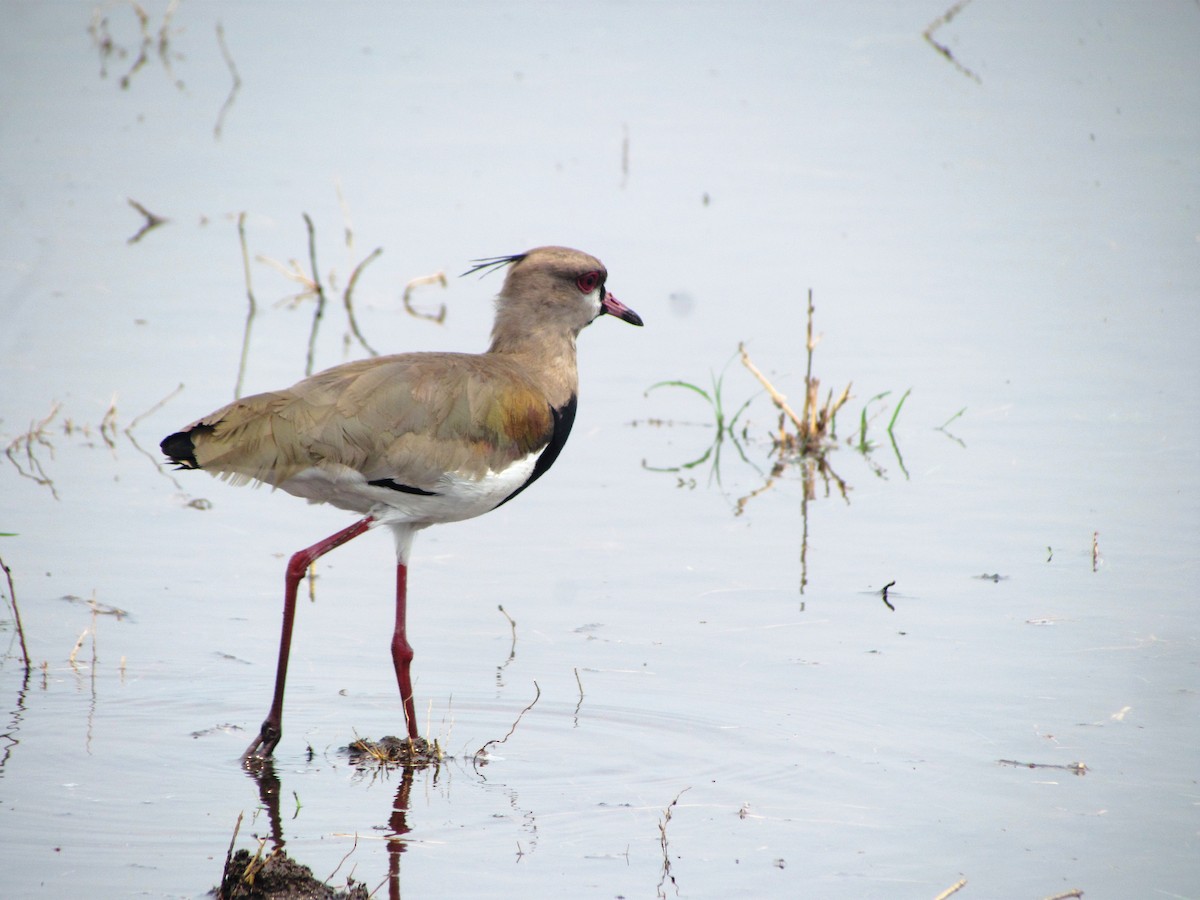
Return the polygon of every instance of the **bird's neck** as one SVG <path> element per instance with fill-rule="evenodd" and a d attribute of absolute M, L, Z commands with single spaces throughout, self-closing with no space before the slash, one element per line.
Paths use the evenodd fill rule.
<path fill-rule="evenodd" d="M 576 395 L 578 386 L 576 347 L 575 334 L 568 331 L 525 325 L 503 329 L 498 321 L 487 354 L 513 361 L 530 379 L 543 387 L 552 404 L 557 408 Z"/>

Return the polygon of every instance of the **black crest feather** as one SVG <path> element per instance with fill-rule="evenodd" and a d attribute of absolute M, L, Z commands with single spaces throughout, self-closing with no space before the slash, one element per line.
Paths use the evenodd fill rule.
<path fill-rule="evenodd" d="M 481 278 L 491 272 L 516 263 L 524 259 L 527 254 L 516 254 L 512 255 L 471 260 L 475 264 L 459 276 L 464 277 L 479 272 Z"/>

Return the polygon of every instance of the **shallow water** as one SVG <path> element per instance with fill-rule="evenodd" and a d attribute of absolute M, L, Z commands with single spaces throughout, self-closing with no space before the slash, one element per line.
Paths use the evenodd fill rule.
<path fill-rule="evenodd" d="M 25 678 L 10 604 L 3 617 L 0 857 L 6 896 L 202 896 L 216 883 L 240 813 L 239 848 L 273 834 L 257 785 L 237 764 L 270 701 L 285 556 L 348 523 L 342 513 L 156 466 L 160 437 L 229 400 L 237 380 L 247 300 L 236 221 L 243 210 L 249 253 L 308 269 L 306 211 L 332 298 L 315 353 L 318 368 L 361 354 L 338 303 L 354 266 L 382 245 L 355 285 L 355 313 L 370 343 L 385 350 L 482 348 L 497 278 L 417 289 L 415 306 L 449 311 L 443 326 L 404 315 L 399 298 L 408 279 L 548 242 L 582 247 L 606 261 L 612 291 L 647 320 L 644 330 L 601 319 L 580 338 L 583 389 L 574 436 L 550 475 L 496 514 L 419 535 L 410 577 L 419 715 L 451 756 L 440 769 L 364 778 L 339 750 L 351 740 L 403 729 L 388 657 L 393 559 L 389 540 L 369 535 L 327 556 L 298 615 L 282 741 L 276 753 L 280 836 L 291 856 L 341 886 L 349 874 L 388 896 L 933 897 L 965 877 L 959 896 L 1199 897 L 1197 540 L 1200 536 L 1198 188 L 1200 184 L 1200 15 L 1193 4 L 973 4 L 935 32 L 967 74 L 921 38 L 938 7 L 771 4 L 367 7 L 182 3 L 166 20 L 166 54 L 156 49 L 168 6 L 148 4 L 148 59 L 127 79 L 143 40 L 129 6 L 106 7 L 91 37 L 92 5 L 5 3 L 0 38 L 0 335 L 0 438 L 30 475 L 23 434 L 56 409 L 31 449 L 51 486 L 0 464 L 0 556 L 11 569 L 34 672 Z M 813 288 L 822 391 L 854 383 L 829 463 L 848 486 L 847 501 L 819 479 L 807 504 L 798 465 L 768 483 L 776 411 L 735 357 L 738 343 L 794 403 L 803 396 L 805 292 Z M 287 385 L 303 374 L 313 305 L 279 303 L 302 289 L 265 262 L 251 261 L 257 303 L 243 390 Z M 754 398 L 714 463 L 712 413 L 696 393 L 652 384 L 677 378 L 705 386 L 721 372 L 727 413 Z M 144 221 L 127 197 L 170 221 L 129 243 Z M 871 455 L 847 446 L 866 405 Z M 911 387 L 892 434 L 884 426 Z"/>

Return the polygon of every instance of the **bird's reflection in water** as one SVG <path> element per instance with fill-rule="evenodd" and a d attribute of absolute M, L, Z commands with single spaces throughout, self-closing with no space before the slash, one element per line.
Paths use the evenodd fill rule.
<path fill-rule="evenodd" d="M 272 761 L 268 759 L 245 769 L 257 787 L 259 807 L 265 812 L 270 834 L 257 837 L 258 845 L 255 852 L 245 849 L 234 852 L 237 836 L 236 830 L 227 852 L 223 877 L 216 893 L 223 900 L 272 900 L 310 895 L 358 900 L 378 896 L 379 884 L 373 888 L 348 876 L 344 887 L 333 887 L 330 883 L 357 846 L 357 841 L 332 874 L 323 882 L 314 877 L 310 869 L 287 854 L 281 807 L 282 786 Z M 385 840 L 388 854 L 387 893 L 389 900 L 400 900 L 400 855 L 408 849 L 406 837 L 412 830 L 408 820 L 414 775 L 420 769 L 433 768 L 436 781 L 438 766 L 383 764 L 352 752 L 349 761 L 358 768 L 360 776 L 372 780 L 400 775 L 387 820 Z"/>

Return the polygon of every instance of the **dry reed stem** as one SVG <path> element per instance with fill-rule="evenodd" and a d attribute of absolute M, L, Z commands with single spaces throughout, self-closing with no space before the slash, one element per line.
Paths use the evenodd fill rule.
<path fill-rule="evenodd" d="M 114 452 L 116 448 L 117 411 L 116 404 L 116 395 L 114 395 L 99 424 L 98 430 L 104 443 Z"/>
<path fill-rule="evenodd" d="M 55 499 L 59 499 L 53 480 L 48 476 L 34 452 L 34 444 L 40 445 L 48 449 L 52 459 L 54 455 L 54 447 L 46 436 L 47 426 L 58 414 L 62 406 L 61 402 L 56 401 L 49 412 L 42 420 L 30 423 L 29 431 L 11 441 L 4 453 L 17 469 L 20 475 L 50 489 Z M 29 472 L 25 469 L 17 459 L 22 450 Z"/>
<path fill-rule="evenodd" d="M 677 896 L 679 891 L 677 882 L 671 872 L 671 865 L 669 855 L 667 832 L 667 826 L 672 818 L 673 810 L 683 793 L 690 789 L 690 786 L 682 789 L 664 809 L 663 815 L 658 824 L 660 844 L 663 857 L 662 870 L 662 876 L 658 885 L 657 894 L 658 898 L 665 898 L 664 884 L 669 880 L 676 890 Z"/>
<path fill-rule="evenodd" d="M 313 375 L 313 369 L 317 336 L 327 300 L 323 286 L 320 280 L 319 270 L 317 262 L 315 242 L 315 228 L 311 218 L 307 213 L 303 213 L 303 218 L 307 229 L 311 277 L 317 300 L 313 321 L 310 333 L 305 372 L 306 377 Z"/>
<path fill-rule="evenodd" d="M 796 450 L 802 454 L 819 451 L 821 441 L 830 432 L 837 413 L 850 398 L 851 383 L 846 386 L 835 401 L 831 390 L 823 406 L 819 402 L 820 381 L 812 375 L 814 350 L 820 338 L 814 335 L 813 320 L 815 309 L 810 288 L 807 298 L 805 394 L 803 412 L 799 414 L 788 404 L 787 399 L 751 361 L 743 344 L 738 347 L 742 363 L 758 380 L 768 392 L 774 404 L 781 412 L 777 444 L 780 449 Z M 790 420 L 796 431 L 794 438 L 787 430 L 786 420 Z"/>
<path fill-rule="evenodd" d="M 968 4 L 971 0 L 958 0 L 941 15 L 929 24 L 923 33 L 923 37 L 935 50 L 952 64 L 963 74 L 980 84 L 982 83 L 980 76 L 960 62 L 948 47 L 934 39 L 933 35 L 936 30 L 947 24 Z"/>
<path fill-rule="evenodd" d="M 1070 900 L 1070 898 L 1081 898 L 1085 895 L 1082 889 L 1072 889 L 1064 892 L 1044 898 L 1044 900 Z"/>
<path fill-rule="evenodd" d="M 775 404 L 792 422 L 799 432 L 804 432 L 806 428 L 803 419 L 795 413 L 788 404 L 786 397 L 780 393 L 759 369 L 751 361 L 743 344 L 739 343 L 738 348 L 742 363 L 760 382 L 770 395 Z"/>
<path fill-rule="evenodd" d="M 0 568 L 4 573 L 7 581 L 10 601 L 13 609 L 15 623 L 21 649 L 26 677 L 31 673 L 31 662 L 28 652 L 13 580 L 11 570 L 0 556 Z"/>
<path fill-rule="evenodd" d="M 219 21 L 216 25 L 216 35 L 222 57 L 233 79 L 233 83 L 230 91 L 219 112 L 214 128 L 214 140 L 221 140 L 224 120 L 236 97 L 241 88 L 242 84 L 237 68 L 226 43 L 222 24 Z"/>
<path fill-rule="evenodd" d="M 804 414 L 804 420 L 807 424 L 815 414 L 819 381 L 812 378 L 812 365 L 815 348 L 817 342 L 813 334 L 813 321 L 815 309 L 813 302 L 813 293 L 810 287 L 807 292 L 806 315 L 806 363 L 805 384 L 806 388 Z"/>
<path fill-rule="evenodd" d="M 933 900 L 944 900 L 960 890 L 967 884 L 967 878 L 963 878 L 937 895 Z"/>
<path fill-rule="evenodd" d="M 584 699 L 584 691 L 578 667 L 574 667 L 573 671 L 576 679 L 579 690 L 579 699 L 574 711 L 574 726 L 578 728 L 578 721 L 579 715 Z"/>
<path fill-rule="evenodd" d="M 504 608 L 502 604 L 498 605 L 498 609 L 504 616 L 510 625 L 512 636 L 512 643 L 514 647 L 517 639 L 516 624 L 515 620 L 511 616 Z"/>
<path fill-rule="evenodd" d="M 237 819 L 235 825 L 228 848 L 223 871 L 228 873 L 234 850 L 234 846 L 243 820 L 244 811 L 240 811 Z"/>
<path fill-rule="evenodd" d="M 248 309 L 244 329 L 242 346 L 236 384 L 234 394 L 235 400 L 241 397 L 243 384 L 248 358 L 251 337 L 252 325 L 257 313 L 257 303 L 253 292 L 249 252 L 246 239 L 245 222 L 246 214 L 243 210 L 238 216 L 237 227 L 242 258 L 244 279 L 248 303 Z"/>

